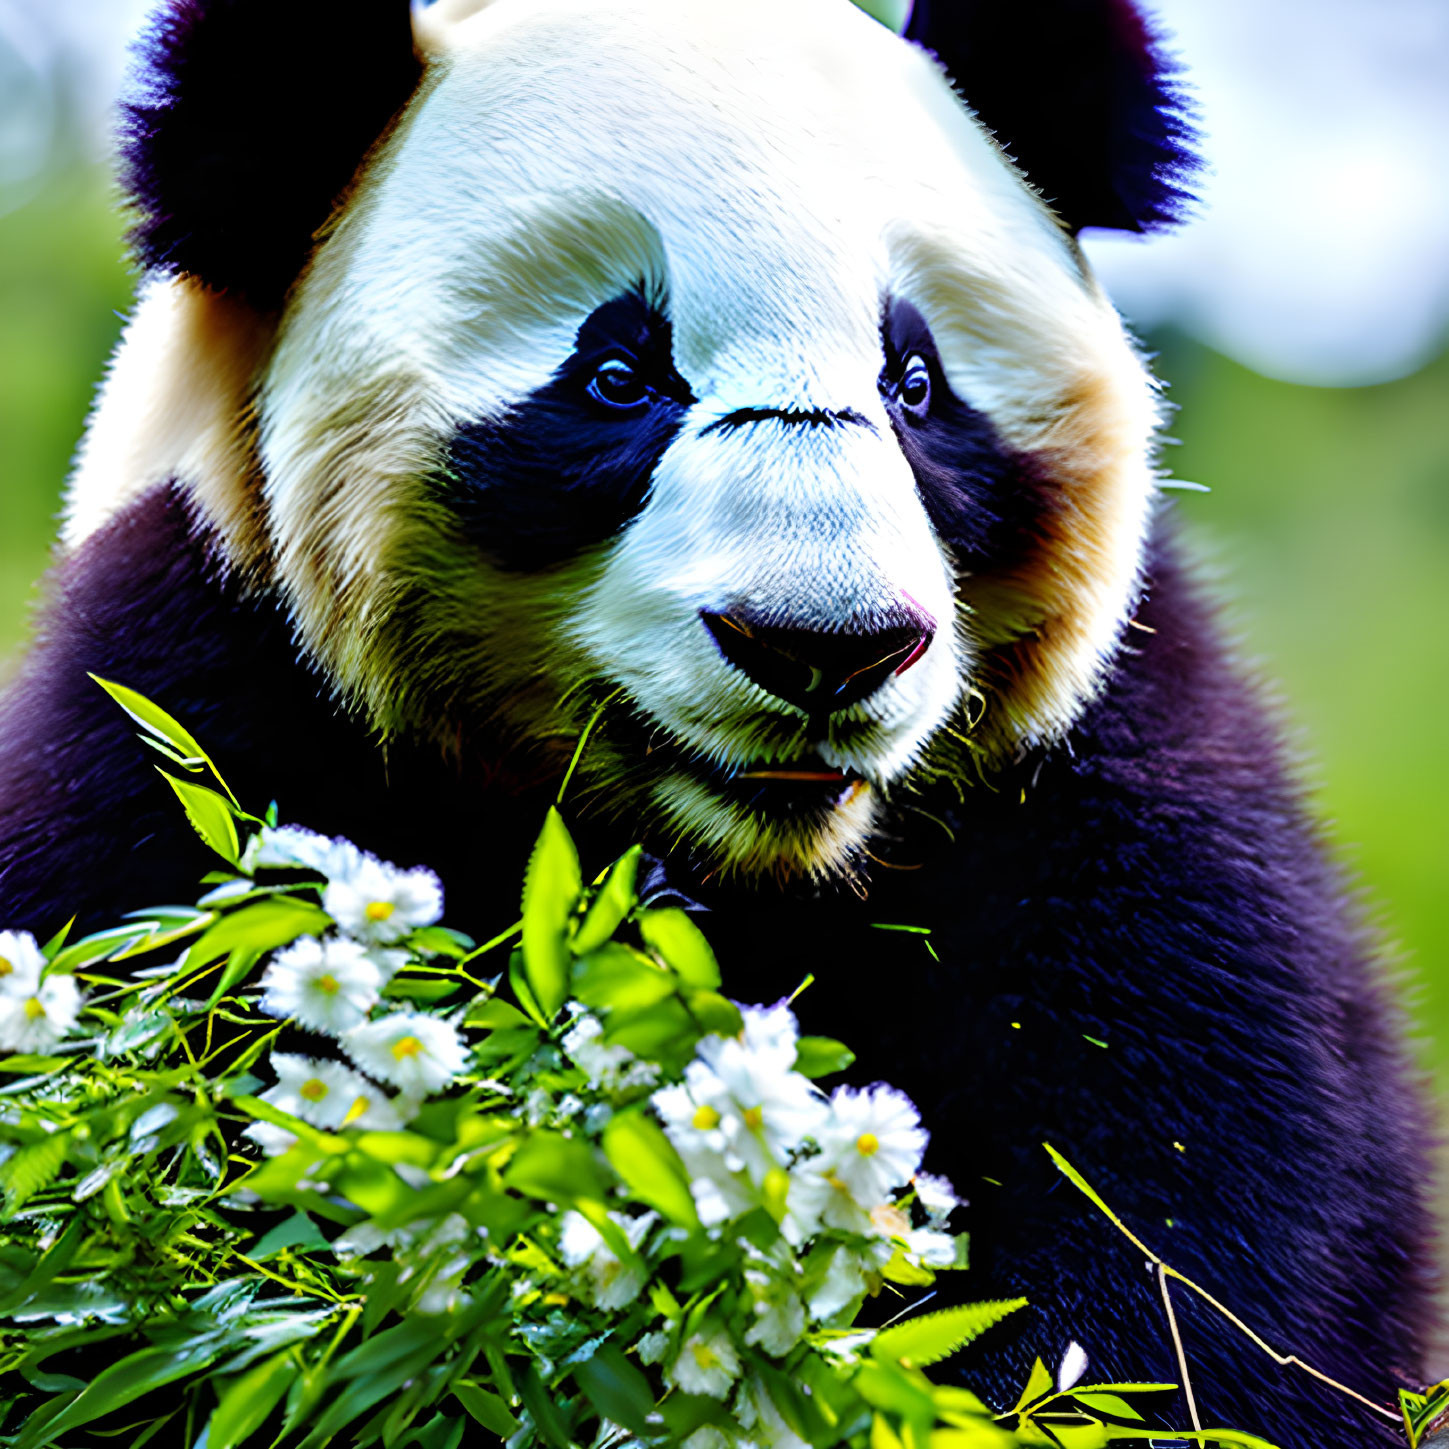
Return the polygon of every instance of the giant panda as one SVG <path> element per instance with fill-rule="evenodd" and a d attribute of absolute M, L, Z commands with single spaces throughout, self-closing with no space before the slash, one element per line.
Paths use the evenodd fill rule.
<path fill-rule="evenodd" d="M 1224 645 L 1159 503 L 1160 391 L 1076 243 L 1084 226 L 1147 232 L 1179 216 L 1194 162 L 1184 100 L 1148 20 L 1127 0 L 919 0 L 902 36 L 842 0 L 445 0 L 411 14 L 405 0 L 164 0 L 146 36 L 122 124 L 123 173 L 145 282 L 80 452 L 38 637 L 0 715 L 0 918 L 40 933 L 192 891 L 207 862 L 124 722 L 95 692 L 88 670 L 148 693 L 203 737 L 242 798 L 444 876 L 454 923 L 489 930 L 512 919 L 524 852 L 591 722 L 563 809 L 596 866 L 642 838 L 654 894 L 698 908 L 735 995 L 771 1001 L 816 974 L 801 1012 L 915 1097 L 933 1134 L 932 1163 L 966 1195 L 974 1265 L 949 1291 L 1032 1303 L 959 1360 L 963 1380 L 1009 1408 L 1037 1355 L 1053 1366 L 1078 1342 L 1098 1379 L 1178 1380 L 1156 1281 L 1135 1249 L 1051 1166 L 1043 1142 L 1063 1150 L 1132 1228 L 1272 1344 L 1382 1404 L 1417 1376 L 1431 1313 L 1425 1116 L 1367 935 L 1306 814 L 1270 717 Z M 1400 1443 L 1388 1421 L 1264 1353 L 1196 1298 L 1176 1305 L 1202 1416 L 1296 1449 Z"/>

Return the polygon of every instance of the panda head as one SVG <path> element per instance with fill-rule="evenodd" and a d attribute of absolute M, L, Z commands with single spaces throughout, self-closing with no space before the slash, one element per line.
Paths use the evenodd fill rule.
<path fill-rule="evenodd" d="M 1145 229 L 1170 218 L 1184 166 L 1181 123 L 1149 35 L 1126 0 L 917 8 L 905 39 L 844 0 L 447 0 L 411 18 L 402 0 L 168 0 L 148 37 L 123 139 L 140 256 L 153 273 L 83 450 L 67 523 L 74 544 L 139 488 L 171 476 L 189 487 L 228 564 L 286 603 L 302 650 L 382 734 L 423 737 L 464 758 L 509 752 L 557 774 L 589 729 L 574 781 L 578 802 L 735 874 L 828 876 L 853 871 L 884 821 L 933 782 L 1062 735 L 1098 686 L 1132 606 L 1153 488 L 1154 387 L 1074 244 L 1082 224 Z"/>

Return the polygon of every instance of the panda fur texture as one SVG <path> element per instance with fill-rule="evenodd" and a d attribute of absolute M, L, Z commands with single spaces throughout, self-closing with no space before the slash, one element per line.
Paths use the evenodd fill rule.
<path fill-rule="evenodd" d="M 1054 1364 L 1078 1340 L 1097 1378 L 1178 1379 L 1156 1285 L 1135 1250 L 1052 1170 L 1040 1144 L 1061 1146 L 1135 1230 L 1269 1340 L 1381 1403 L 1418 1376 L 1431 1321 L 1432 1237 L 1426 1194 L 1429 1125 L 1369 936 L 1317 839 L 1267 714 L 1180 563 L 1157 491 L 1158 389 L 1074 242 L 1083 225 L 1147 231 L 1176 218 L 1193 165 L 1182 101 L 1153 33 L 1128 0 L 918 0 L 904 40 L 842 0 L 446 0 L 410 16 L 405 0 L 166 0 L 146 38 L 123 126 L 123 161 L 146 283 L 81 449 L 36 644 L 0 712 L 0 919 L 48 934 L 79 908 L 84 928 L 164 894 L 184 899 L 208 864 L 131 733 L 85 677 L 91 670 L 149 694 L 204 738 L 244 800 L 277 797 L 285 817 L 443 874 L 453 923 L 487 930 L 510 916 L 525 851 L 584 728 L 598 716 L 569 797 L 584 856 L 601 864 L 642 835 L 656 858 L 656 886 L 702 908 L 734 993 L 771 1001 L 815 971 L 810 1029 L 840 1034 L 917 1100 L 933 1133 L 932 1163 L 968 1196 L 974 1267 L 950 1292 L 1033 1302 L 959 1360 L 967 1381 L 1009 1406 L 1037 1354 Z M 1204 1421 L 1250 1429 L 1289 1449 L 1400 1443 L 1395 1428 L 1260 1352 L 1195 1298 L 1177 1304 Z"/>

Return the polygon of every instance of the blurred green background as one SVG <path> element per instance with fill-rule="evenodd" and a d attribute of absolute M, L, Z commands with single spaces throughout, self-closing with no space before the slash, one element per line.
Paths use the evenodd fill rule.
<path fill-rule="evenodd" d="M 1193 545 L 1218 582 L 1244 656 L 1258 663 L 1280 697 L 1318 806 L 1402 965 L 1426 1063 L 1438 1074 L 1449 1099 L 1449 406 L 1449 353 L 1402 380 L 1360 388 L 1309 387 L 1266 379 L 1177 332 L 1148 338 L 1177 407 L 1168 462 L 1177 476 L 1212 488 L 1210 494 L 1177 494 Z M 0 659 L 14 663 L 52 540 L 61 489 L 89 404 L 131 297 L 134 279 L 123 260 L 122 224 L 101 169 L 75 165 L 49 177 L 28 202 L 0 218 Z"/>

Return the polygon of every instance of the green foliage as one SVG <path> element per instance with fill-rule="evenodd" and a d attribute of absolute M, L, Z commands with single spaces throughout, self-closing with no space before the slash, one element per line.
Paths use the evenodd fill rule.
<path fill-rule="evenodd" d="M 115 931 L 48 942 L 49 972 L 68 971 L 86 993 L 73 1026 L 56 1025 L 51 1048 L 0 1059 L 6 1103 L 0 1126 L 0 1373 L 17 1386 L 0 1438 L 11 1449 L 63 1448 L 80 1434 L 204 1442 L 207 1448 L 461 1444 L 480 1429 L 526 1446 L 569 1449 L 625 1433 L 642 1445 L 804 1441 L 814 1449 L 1103 1444 L 1134 1435 L 1133 1385 L 1052 1393 L 1049 1375 L 1007 1416 L 922 1373 L 1023 1303 L 971 1304 L 920 1315 L 911 1302 L 964 1255 L 938 1221 L 912 1227 L 913 1194 L 828 1228 L 793 1198 L 826 1146 L 808 1138 L 756 1174 L 713 1154 L 721 1113 L 698 1094 L 687 1165 L 664 1100 L 742 1051 L 775 1074 L 761 1091 L 828 1105 L 806 1076 L 842 1071 L 854 1058 L 843 1043 L 794 1035 L 793 1017 L 746 1012 L 720 994 L 719 964 L 692 919 L 639 902 L 635 851 L 585 887 L 564 821 L 551 811 L 529 865 L 520 938 L 504 980 L 476 975 L 477 962 L 508 947 L 513 929 L 481 948 L 422 915 L 387 935 L 390 978 L 367 1020 L 405 1048 L 375 1060 L 340 1027 L 336 1042 L 368 1071 L 399 1072 L 432 1041 L 468 1040 L 462 1055 L 413 1097 L 388 1095 L 349 1068 L 278 1053 L 277 982 L 347 936 L 322 903 L 327 880 L 369 878 L 385 896 L 399 874 L 337 843 L 275 831 L 238 809 L 195 740 L 146 701 L 120 699 L 175 769 L 211 775 L 214 814 L 192 823 L 221 837 L 235 863 L 194 907 L 144 911 Z M 351 963 L 395 912 L 354 911 Z M 860 1323 L 877 1294 L 892 1294 L 899 1321 L 879 1332 Z M 329 1084 L 345 1080 L 356 1104 L 321 1116 Z M 740 1200 L 704 1215 L 703 1181 Z"/>

